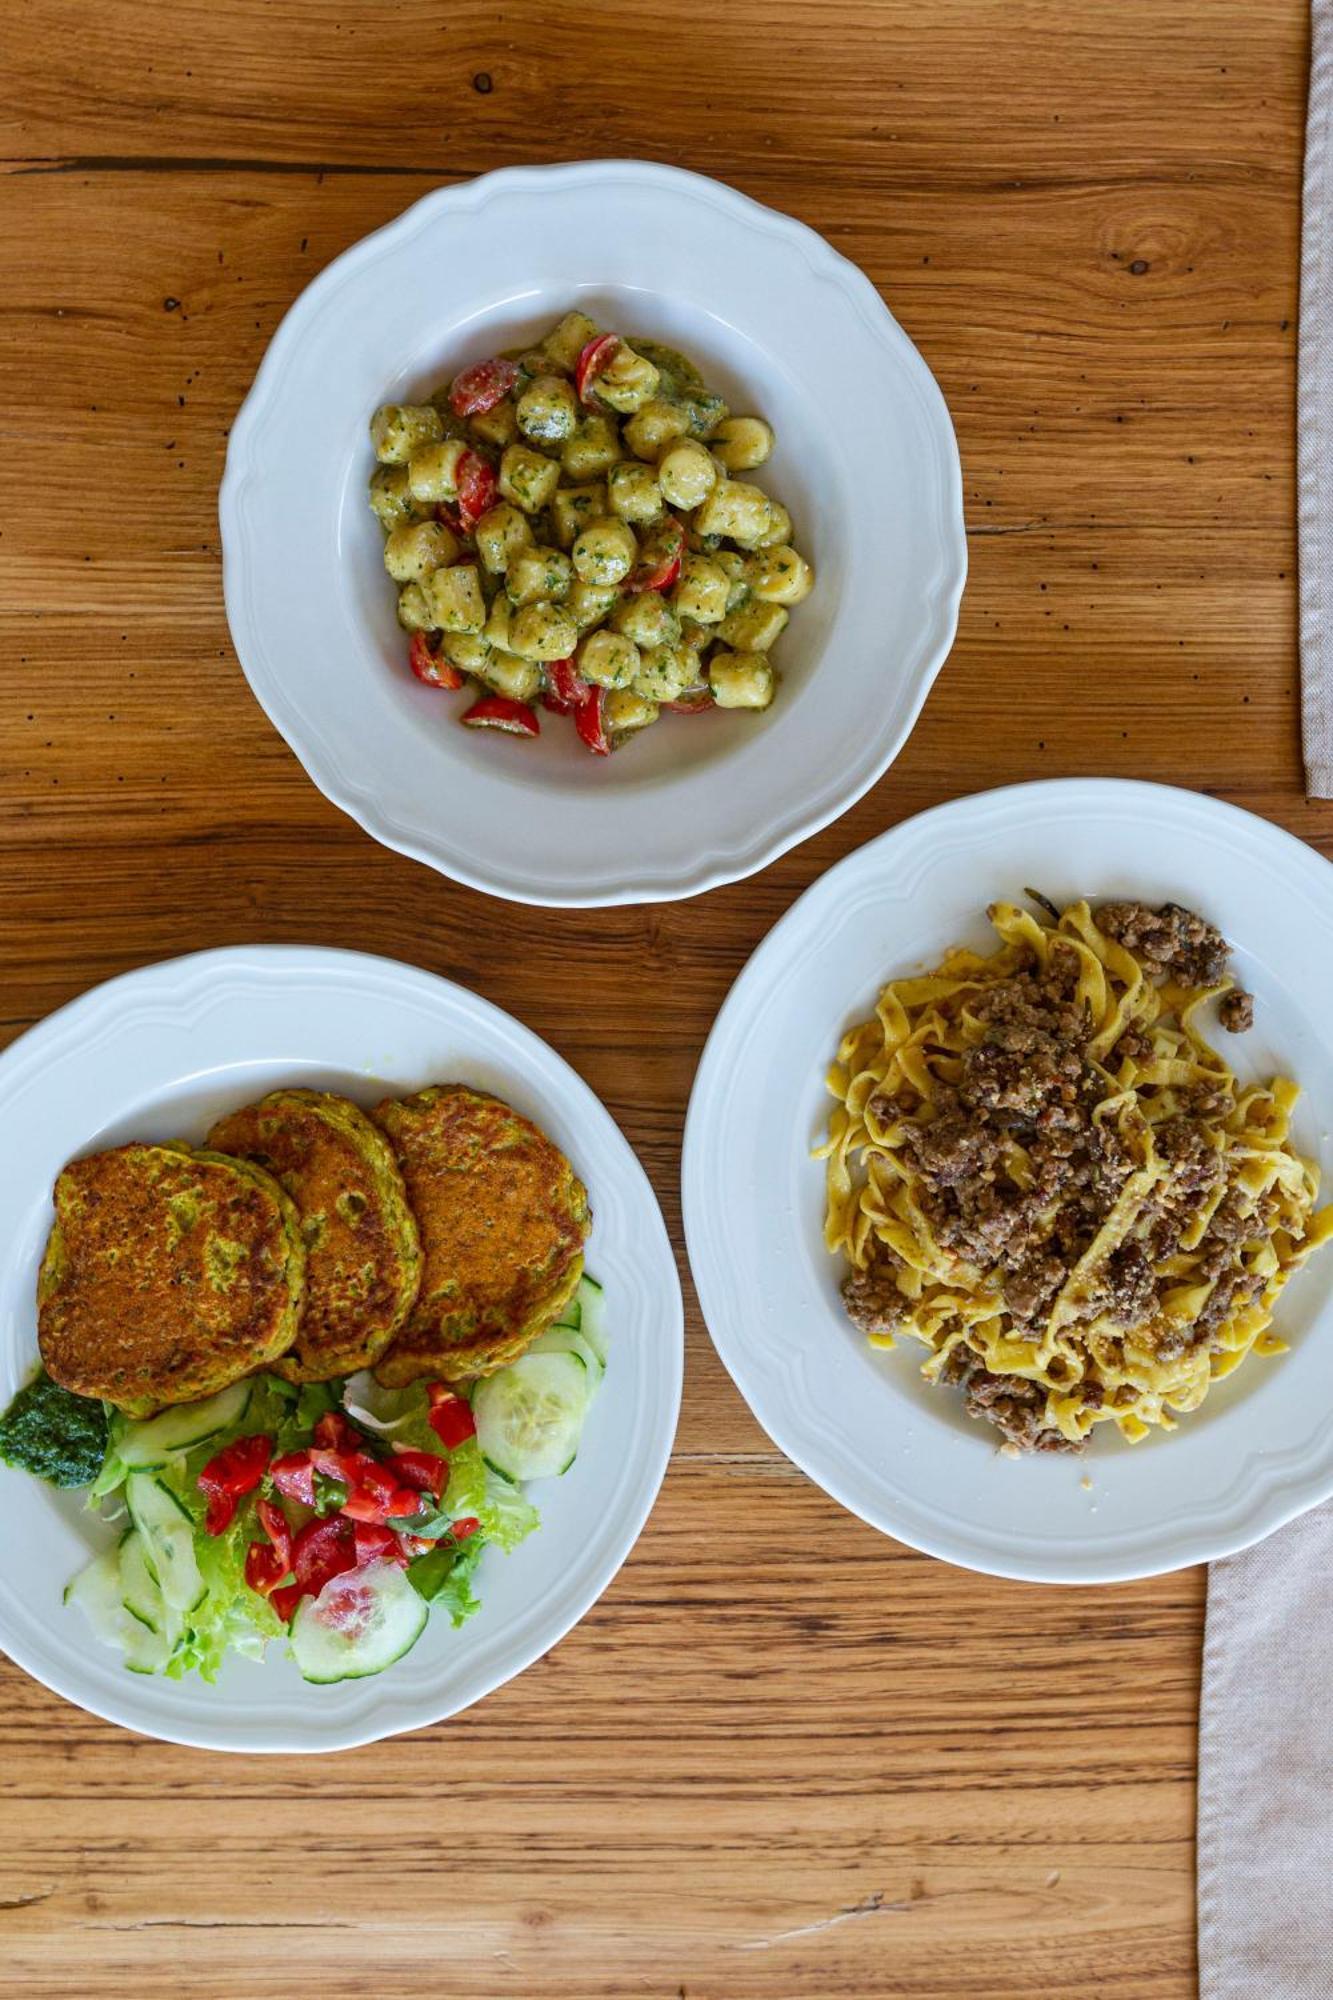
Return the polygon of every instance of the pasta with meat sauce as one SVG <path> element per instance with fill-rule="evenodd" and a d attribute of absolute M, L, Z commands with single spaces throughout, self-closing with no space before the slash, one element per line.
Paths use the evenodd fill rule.
<path fill-rule="evenodd" d="M 842 1292 L 849 1317 L 881 1348 L 906 1335 L 930 1349 L 922 1374 L 963 1391 L 969 1413 L 998 1427 L 1009 1450 L 1077 1450 L 1098 1423 L 1113 1423 L 1131 1442 L 1174 1424 L 1252 1352 L 1271 1355 L 1286 1347 L 1272 1325 L 1275 1302 L 1294 1270 L 1333 1233 L 1333 1207 L 1317 1209 L 1318 1169 L 1289 1144 L 1294 1082 L 1242 1085 L 1202 1031 L 1203 1009 L 1216 1000 L 1224 1028 L 1249 1027 L 1253 1002 L 1227 974 L 1227 943 L 1209 923 L 1176 905 L 1078 902 L 1042 920 L 1009 903 L 989 910 L 1001 946 L 989 956 L 955 948 L 931 975 L 896 979 L 883 988 L 874 1015 L 846 1033 L 827 1081 L 836 1103 L 819 1156 L 827 1162 L 826 1247 L 852 1264 Z"/>

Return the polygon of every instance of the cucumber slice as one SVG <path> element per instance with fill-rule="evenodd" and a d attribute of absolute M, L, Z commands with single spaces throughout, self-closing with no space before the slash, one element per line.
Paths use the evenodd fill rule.
<path fill-rule="evenodd" d="M 171 1621 L 160 1587 L 148 1564 L 143 1537 L 138 1529 L 131 1529 L 120 1545 L 119 1555 L 122 1603 L 131 1616 L 150 1632 L 165 1635 Z"/>
<path fill-rule="evenodd" d="M 158 1673 L 166 1666 L 174 1648 L 174 1639 L 161 1632 L 152 1631 L 127 1609 L 122 1597 L 121 1550 L 111 1549 L 98 1556 L 72 1579 L 64 1594 L 66 1604 L 76 1605 L 86 1613 L 96 1639 L 122 1653 L 128 1669 L 141 1673 Z"/>
<path fill-rule="evenodd" d="M 132 1472 L 126 1484 L 126 1496 L 131 1518 L 144 1540 L 144 1553 L 149 1568 L 159 1585 L 167 1606 L 184 1613 L 194 1609 L 203 1599 L 206 1588 L 196 1560 L 194 1545 L 195 1523 L 181 1501 L 159 1477 L 148 1471 Z"/>
<path fill-rule="evenodd" d="M 605 1327 L 605 1295 L 601 1285 L 585 1274 L 581 1279 L 575 1295 L 575 1303 L 579 1311 L 578 1327 L 604 1367 L 608 1357 L 608 1345 Z"/>
<path fill-rule="evenodd" d="M 64 1603 L 76 1606 L 85 1613 L 97 1639 L 103 1644 L 122 1650 L 134 1622 L 124 1605 L 118 1548 L 111 1548 L 96 1557 L 69 1582 L 64 1591 Z"/>
<path fill-rule="evenodd" d="M 127 1424 L 116 1445 L 122 1463 L 135 1468 L 150 1468 L 166 1464 L 173 1454 L 184 1452 L 243 1419 L 252 1393 L 252 1383 L 244 1381 L 232 1385 L 206 1400 L 172 1407 L 147 1420 Z"/>
<path fill-rule="evenodd" d="M 589 1373 L 589 1391 L 599 1382 L 603 1372 L 602 1359 L 578 1326 L 561 1322 L 549 1328 L 528 1348 L 527 1353 L 571 1353 L 583 1361 Z"/>
<path fill-rule="evenodd" d="M 481 1453 L 497 1472 L 512 1480 L 539 1478 L 564 1472 L 574 1460 L 591 1391 L 588 1367 L 578 1355 L 565 1352 L 530 1352 L 476 1386 L 472 1405 Z"/>
<path fill-rule="evenodd" d="M 291 1652 L 306 1682 L 324 1684 L 376 1674 L 404 1656 L 416 1642 L 429 1619 L 428 1605 L 396 1562 L 381 1560 L 332 1578 L 317 1598 L 302 1599 L 291 1632 Z"/>

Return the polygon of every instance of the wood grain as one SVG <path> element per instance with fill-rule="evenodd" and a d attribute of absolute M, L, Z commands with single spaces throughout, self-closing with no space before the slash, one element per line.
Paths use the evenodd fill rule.
<path fill-rule="evenodd" d="M 394 953 L 466 981 L 550 1038 L 603 1096 L 641 1151 L 681 1248 L 676 1184 L 683 1113 L 700 1044 L 727 986 L 769 925 L 831 861 L 909 813 L 968 790 L 1043 775 L 1110 772 L 1192 784 L 1246 804 L 1333 853 L 1333 809 L 1301 798 L 1292 457 L 1299 183 L 1307 34 L 1303 0 L 1129 0 L 1082 10 L 1048 0 L 809 0 L 801 10 L 681 0 L 669 20 L 644 0 L 342 7 L 329 0 L 28 0 L 0 25 L 0 842 L 0 1037 L 127 966 L 218 942 L 297 938 Z M 868 271 L 936 371 L 956 417 L 965 471 L 972 569 L 956 650 L 898 764 L 846 818 L 755 881 L 665 909 L 540 913 L 495 904 L 375 847 L 315 793 L 247 693 L 222 618 L 215 498 L 229 423 L 285 306 L 331 257 L 434 185 L 512 161 L 639 153 L 714 173 L 817 226 Z M 7 1982 L 33 1996 L 348 1997 L 388 1978 L 455 2000 L 844 1998 L 1192 1995 L 1192 1794 L 1202 1575 L 1096 1591 L 1039 1591 L 966 1576 L 887 1543 L 839 1511 L 771 1450 L 715 1360 L 691 1298 L 687 1388 L 675 1463 L 641 1545 L 600 1606 L 549 1658 L 465 1717 L 417 1737 L 325 1761 L 224 1759 L 139 1741 L 80 1714 L 0 1665 L 0 1910 Z M 574 954 L 585 971 L 576 1010 L 564 972 Z"/>

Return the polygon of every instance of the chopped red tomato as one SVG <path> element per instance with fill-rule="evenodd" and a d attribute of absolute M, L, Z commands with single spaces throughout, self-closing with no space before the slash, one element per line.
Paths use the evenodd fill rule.
<path fill-rule="evenodd" d="M 314 1475 L 315 1467 L 310 1450 L 295 1450 L 272 1462 L 270 1473 L 274 1489 L 284 1497 L 310 1507 L 315 1505 Z"/>
<path fill-rule="evenodd" d="M 705 688 L 689 691 L 662 705 L 675 713 L 688 714 L 700 713 L 714 705 L 714 700 L 710 690 Z"/>
<path fill-rule="evenodd" d="M 354 1528 L 354 1543 L 357 1568 L 361 1567 L 374 1560 L 385 1559 L 406 1563 L 407 1555 L 395 1533 L 386 1526 L 357 1521 Z"/>
<path fill-rule="evenodd" d="M 481 1523 L 478 1517 L 468 1516 L 456 1520 L 452 1525 L 452 1533 L 455 1539 L 461 1541 L 469 1538 L 479 1531 Z"/>
<path fill-rule="evenodd" d="M 455 690 L 463 685 L 464 675 L 449 662 L 431 651 L 423 633 L 418 632 L 413 635 L 409 652 L 409 664 L 415 677 L 426 685 Z"/>
<path fill-rule="evenodd" d="M 299 1593 L 317 1595 L 332 1577 L 356 1566 L 355 1528 L 352 1522 L 339 1515 L 310 1521 L 295 1538 L 291 1566 Z"/>
<path fill-rule="evenodd" d="M 604 715 L 605 690 L 600 686 L 593 686 L 588 698 L 575 713 L 575 726 L 580 739 L 591 752 L 598 755 L 609 755 L 611 746 L 605 730 Z"/>
<path fill-rule="evenodd" d="M 395 1454 L 390 1463 L 392 1471 L 401 1483 L 420 1492 L 430 1492 L 437 1498 L 441 1496 L 447 1483 L 449 1472 L 448 1462 L 433 1452 L 395 1447 Z"/>
<path fill-rule="evenodd" d="M 485 696 L 475 703 L 459 718 L 467 727 L 494 729 L 531 738 L 540 734 L 539 720 L 533 708 L 527 703 L 502 696 Z"/>
<path fill-rule="evenodd" d="M 618 336 L 609 333 L 596 336 L 585 345 L 578 356 L 575 369 L 575 387 L 580 400 L 587 402 L 592 400 L 590 392 L 597 378 L 606 368 L 621 345 Z"/>
<path fill-rule="evenodd" d="M 205 1529 L 211 1535 L 219 1535 L 231 1524 L 241 1499 L 258 1487 L 269 1465 L 273 1451 L 273 1438 L 259 1434 L 238 1439 L 211 1458 L 199 1473 L 197 1484 L 206 1501 Z"/>
<path fill-rule="evenodd" d="M 284 1624 L 289 1624 L 302 1598 L 306 1594 L 301 1584 L 294 1583 L 270 1590 L 269 1600 L 275 1612 Z"/>
<path fill-rule="evenodd" d="M 257 1509 L 260 1521 L 274 1549 L 282 1558 L 282 1574 L 290 1567 L 292 1547 L 292 1530 L 283 1511 L 272 1500 L 260 1499 Z"/>
<path fill-rule="evenodd" d="M 335 1409 L 326 1412 L 318 1418 L 313 1428 L 312 1437 L 314 1446 L 342 1451 L 360 1451 L 362 1444 L 362 1436 L 342 1409 Z"/>
<path fill-rule="evenodd" d="M 417 1489 L 398 1477 L 393 1466 L 384 1464 L 360 1450 L 350 1451 L 316 1447 L 311 1454 L 316 1471 L 342 1484 L 347 1490 L 340 1512 L 350 1521 L 381 1522 L 391 1516 L 410 1514 L 418 1509 Z"/>
<path fill-rule="evenodd" d="M 563 659 L 546 662 L 547 689 L 543 697 L 544 705 L 558 713 L 574 714 L 588 697 L 592 686 L 576 670 L 571 656 Z"/>
<path fill-rule="evenodd" d="M 264 1596 L 269 1596 L 289 1572 L 290 1565 L 272 1544 L 255 1541 L 247 1549 L 244 1568 L 245 1580 L 250 1589 Z"/>
<path fill-rule="evenodd" d="M 466 1400 L 440 1383 L 432 1383 L 427 1386 L 431 1406 L 427 1420 L 442 1444 L 451 1449 L 476 1435 L 476 1425 L 470 1404 Z"/>
<path fill-rule="evenodd" d="M 667 589 L 677 581 L 681 570 L 684 545 L 684 530 L 674 518 L 645 542 L 641 560 L 626 579 L 625 588 L 630 593 Z"/>
<path fill-rule="evenodd" d="M 483 414 L 496 406 L 515 386 L 519 372 L 515 362 L 504 357 L 494 357 L 469 366 L 454 378 L 449 395 L 450 405 L 456 416 L 465 417 Z"/>
<path fill-rule="evenodd" d="M 497 475 L 489 462 L 468 448 L 460 457 L 456 472 L 458 517 L 464 531 L 470 532 L 477 522 L 495 503 L 499 491 Z"/>

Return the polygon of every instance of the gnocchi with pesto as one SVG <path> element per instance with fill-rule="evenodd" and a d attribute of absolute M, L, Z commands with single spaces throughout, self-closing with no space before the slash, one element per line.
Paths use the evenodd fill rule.
<path fill-rule="evenodd" d="M 774 431 L 759 415 L 733 415 L 685 356 L 645 339 L 627 339 L 573 310 L 533 346 L 473 362 L 422 404 L 381 406 L 369 423 L 376 460 L 368 500 L 385 534 L 384 566 L 398 588 L 398 621 L 411 636 L 409 664 L 420 681 L 473 693 L 462 723 L 527 736 L 539 734 L 538 705 L 572 720 L 580 739 L 593 754 L 605 755 L 668 713 L 768 708 L 779 685 L 771 654 L 795 607 L 814 587 L 813 569 L 793 544 L 791 516 L 751 477 L 773 452 Z"/>

